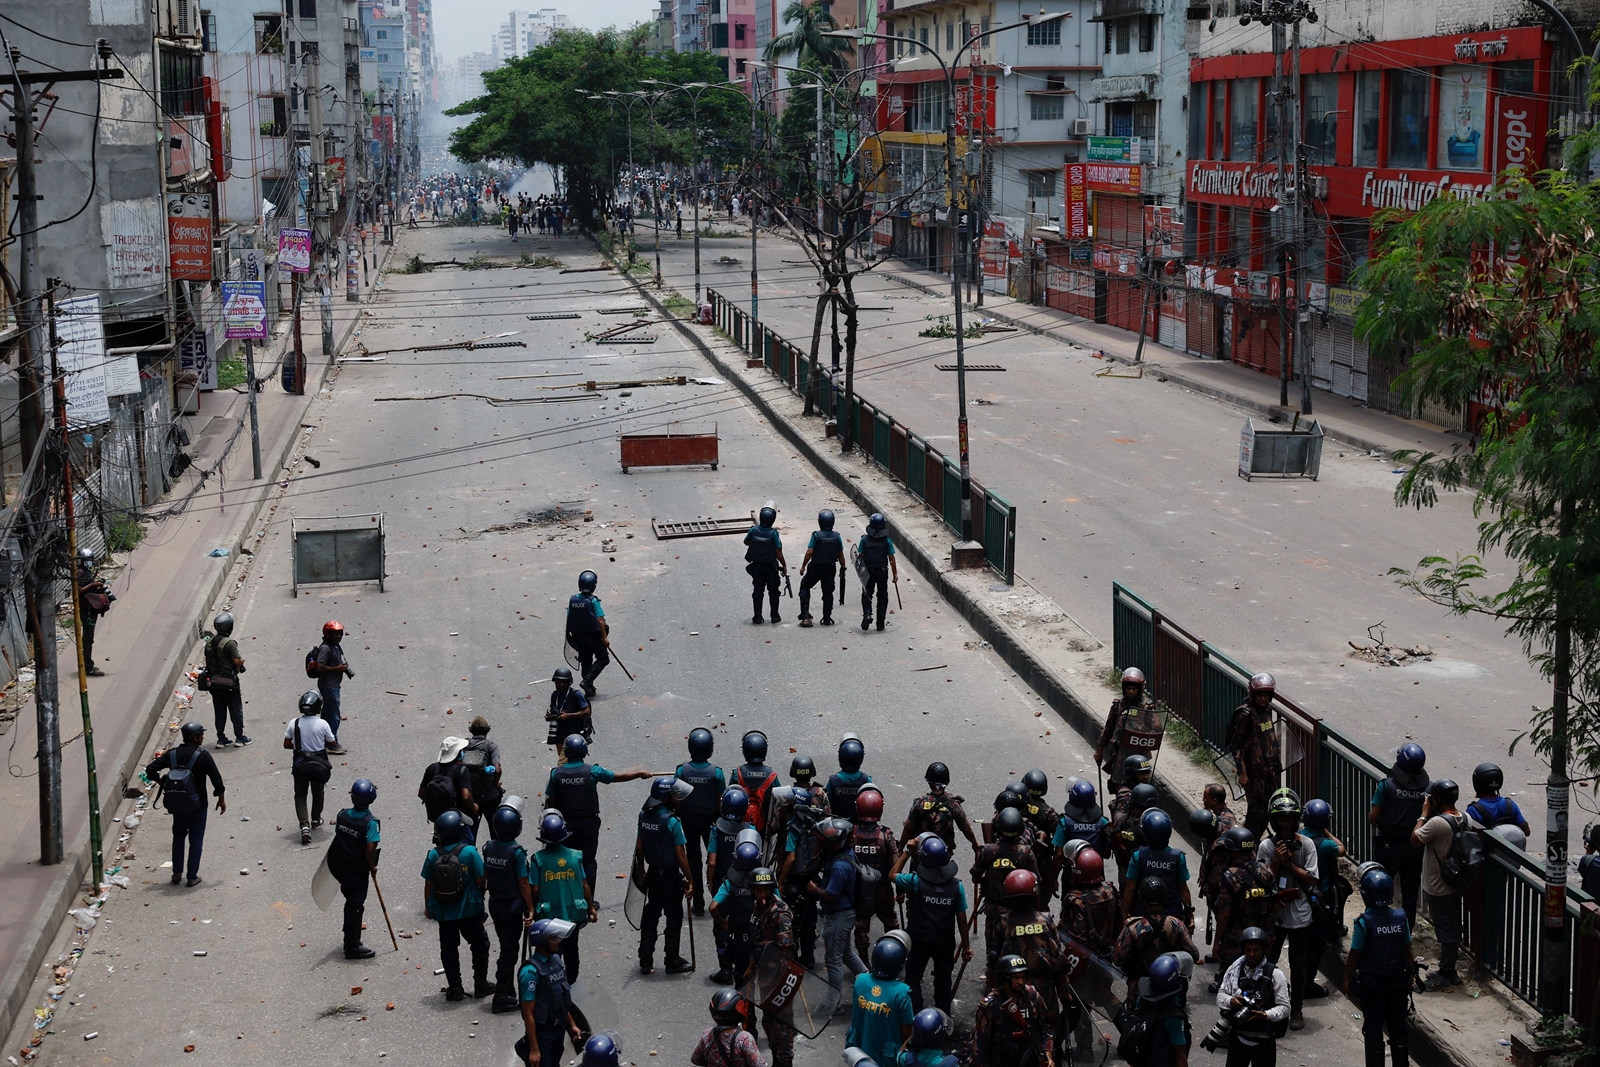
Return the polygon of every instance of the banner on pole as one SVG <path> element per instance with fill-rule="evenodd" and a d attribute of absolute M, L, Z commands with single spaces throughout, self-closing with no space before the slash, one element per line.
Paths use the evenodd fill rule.
<path fill-rule="evenodd" d="M 268 337 L 265 298 L 265 286 L 263 282 L 228 281 L 222 283 L 223 312 L 226 339 L 264 340 Z"/>
<path fill-rule="evenodd" d="M 284 227 L 279 230 L 279 265 L 281 269 L 300 274 L 309 273 L 312 251 L 312 231 L 308 228 Z"/>
<path fill-rule="evenodd" d="M 57 362 L 65 380 L 68 426 L 75 429 L 107 422 L 110 417 L 105 370 L 105 337 L 98 294 L 60 300 L 55 305 L 55 331 L 58 343 Z"/>

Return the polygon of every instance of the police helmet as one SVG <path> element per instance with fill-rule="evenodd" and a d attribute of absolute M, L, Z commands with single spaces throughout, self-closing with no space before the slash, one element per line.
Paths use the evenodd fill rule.
<path fill-rule="evenodd" d="M 692 787 L 673 776 L 669 775 L 656 778 L 652 781 L 651 792 L 651 799 L 663 802 L 670 800 L 682 800 L 692 791 Z"/>
<path fill-rule="evenodd" d="M 1252 830 L 1243 825 L 1235 825 L 1222 836 L 1222 846 L 1230 851 L 1249 853 L 1254 853 L 1258 848 L 1257 836 Z"/>
<path fill-rule="evenodd" d="M 1452 780 L 1445 778 L 1430 782 L 1428 789 L 1428 795 L 1434 802 L 1435 806 L 1442 805 L 1453 806 L 1459 797 L 1459 786 Z"/>
<path fill-rule="evenodd" d="M 1001 810 L 995 817 L 994 826 L 996 835 L 1002 838 L 1012 839 L 1020 837 L 1025 826 L 1025 822 L 1020 811 L 1013 807 L 1009 807 Z"/>
<path fill-rule="evenodd" d="M 848 842 L 853 830 L 851 823 L 843 818 L 833 817 L 820 820 L 814 825 L 814 833 L 822 843 L 830 848 L 837 848 Z"/>
<path fill-rule="evenodd" d="M 218 614 L 213 621 L 213 627 L 218 637 L 229 637 L 233 631 L 235 623 L 234 616 L 229 612 L 225 611 Z"/>
<path fill-rule="evenodd" d="M 530 947 L 536 948 L 548 942 L 559 942 L 572 934 L 576 929 L 576 924 L 568 920 L 553 918 L 544 918 L 532 922 L 527 928 L 527 942 Z"/>
<path fill-rule="evenodd" d="M 1472 773 L 1472 783 L 1475 793 L 1479 794 L 1488 792 L 1497 794 L 1503 787 L 1504 777 L 1503 772 L 1498 765 L 1491 763 L 1484 763 L 1477 766 Z"/>
<path fill-rule="evenodd" d="M 523 828 L 523 820 L 520 812 L 513 808 L 502 806 L 494 811 L 490 818 L 490 837 L 495 840 L 513 840 L 521 835 Z"/>
<path fill-rule="evenodd" d="M 1146 685 L 1146 676 L 1140 668 L 1134 667 L 1128 667 L 1121 673 L 1120 680 L 1121 687 L 1136 686 L 1142 691 Z"/>
<path fill-rule="evenodd" d="M 1323 799 L 1313 799 L 1305 804 L 1303 819 L 1306 829 L 1316 832 L 1325 832 L 1328 828 L 1331 818 L 1331 806 Z"/>
<path fill-rule="evenodd" d="M 1073 860 L 1074 882 L 1080 885 L 1093 885 L 1104 881 L 1104 861 L 1100 854 L 1092 848 L 1085 848 L 1078 851 Z"/>
<path fill-rule="evenodd" d="M 1380 867 L 1369 871 L 1360 878 L 1359 888 L 1363 900 L 1368 907 L 1392 906 L 1394 888 L 1393 877 Z"/>
<path fill-rule="evenodd" d="M 311 690 L 302 694 L 297 702 L 300 715 L 316 715 L 321 713 L 324 701 L 319 691 Z"/>
<path fill-rule="evenodd" d="M 1095 786 L 1086 780 L 1076 780 L 1071 786 L 1069 792 L 1069 803 L 1081 809 L 1086 809 L 1095 804 L 1097 799 Z"/>
<path fill-rule="evenodd" d="M 1138 900 L 1142 903 L 1149 905 L 1160 905 L 1166 903 L 1169 893 L 1167 883 L 1158 876 L 1151 875 L 1139 879 L 1136 892 Z"/>
<path fill-rule="evenodd" d="M 1426 753 L 1422 746 L 1415 743 L 1406 743 L 1400 747 L 1396 759 L 1396 768 L 1409 773 L 1415 773 L 1424 769 L 1426 760 Z"/>
<path fill-rule="evenodd" d="M 1240 936 L 1241 945 L 1257 942 L 1265 945 L 1270 943 L 1270 939 L 1266 930 L 1257 926 L 1252 926 L 1244 929 Z"/>
<path fill-rule="evenodd" d="M 1153 772 L 1154 764 L 1148 755 L 1134 753 L 1126 757 L 1123 762 L 1124 778 L 1133 778 L 1139 775 Z"/>
<path fill-rule="evenodd" d="M 762 507 L 759 512 L 758 520 L 761 527 L 771 527 L 775 522 L 777 513 L 773 507 Z"/>
<path fill-rule="evenodd" d="M 995 973 L 997 977 L 1004 979 L 1027 974 L 1027 963 L 1024 957 L 1016 954 L 1006 954 L 999 958 L 995 967 Z"/>
<path fill-rule="evenodd" d="M 573 673 L 568 667 L 560 667 L 555 670 L 552 675 L 551 681 L 556 684 L 565 683 L 569 685 L 573 682 Z"/>
<path fill-rule="evenodd" d="M 1141 812 L 1156 806 L 1159 800 L 1159 795 L 1155 787 L 1147 783 L 1141 783 L 1131 789 L 1131 809 Z"/>
<path fill-rule="evenodd" d="M 367 778 L 356 779 L 350 789 L 350 795 L 355 807 L 362 808 L 370 806 L 377 798 L 378 792 L 375 785 Z"/>
<path fill-rule="evenodd" d="M 603 1033 L 590 1036 L 583 1046 L 581 1067 L 620 1067 L 619 1055 L 614 1040 L 608 1035 Z"/>
<path fill-rule="evenodd" d="M 434 843 L 441 846 L 453 845 L 464 839 L 471 830 L 470 824 L 461 812 L 453 808 L 442 813 L 434 822 Z"/>
<path fill-rule="evenodd" d="M 818 514 L 817 520 L 820 530 L 833 530 L 835 522 L 835 516 L 832 510 L 828 509 L 823 509 Z"/>
<path fill-rule="evenodd" d="M 816 777 L 816 770 L 814 760 L 810 756 L 803 754 L 797 754 L 791 762 L 790 774 L 797 784 L 808 784 Z"/>
<path fill-rule="evenodd" d="M 730 787 L 723 794 L 720 803 L 720 814 L 725 818 L 743 821 L 748 814 L 749 799 L 747 793 L 740 787 Z"/>
<path fill-rule="evenodd" d="M 994 807 L 997 813 L 1006 810 L 1020 809 L 1023 804 L 1023 793 L 1014 789 L 1009 785 L 997 795 L 994 802 Z M 1013 783 L 1013 785 L 1020 785 L 1020 783 Z"/>
<path fill-rule="evenodd" d="M 570 832 L 567 828 L 565 820 L 561 813 L 554 811 L 549 811 L 542 816 L 538 833 L 539 840 L 547 844 L 559 844 L 569 838 Z"/>
<path fill-rule="evenodd" d="M 737 1026 L 742 1024 L 745 1004 L 745 998 L 734 988 L 724 987 L 714 993 L 709 1006 L 713 1021 L 722 1026 Z"/>
<path fill-rule="evenodd" d="M 1275 693 L 1276 683 L 1274 676 L 1268 672 L 1259 672 L 1251 677 L 1248 684 L 1249 691 L 1252 695 L 1264 692 L 1270 695 Z"/>
<path fill-rule="evenodd" d="M 194 721 L 184 722 L 180 730 L 180 735 L 183 743 L 198 744 L 203 737 L 205 732 L 203 724 Z"/>
<path fill-rule="evenodd" d="M 753 890 L 765 889 L 770 890 L 776 890 L 776 876 L 771 867 L 758 866 L 751 873 L 750 883 Z"/>
<path fill-rule="evenodd" d="M 598 582 L 598 575 L 591 570 L 586 570 L 581 572 L 578 578 L 578 588 L 580 592 L 592 594 L 596 589 Z"/>
<path fill-rule="evenodd" d="M 1185 987 L 1186 983 L 1182 962 L 1176 953 L 1164 953 L 1151 962 L 1147 978 L 1142 980 L 1140 993 L 1150 999 L 1163 999 L 1177 993 Z"/>
<path fill-rule="evenodd" d="M 1034 871 L 1018 868 L 1007 875 L 1002 885 L 1002 899 L 1009 900 L 1020 898 L 1037 900 L 1038 878 Z"/>
<path fill-rule="evenodd" d="M 697 728 L 689 734 L 687 742 L 688 751 L 692 761 L 704 762 L 710 759 L 714 751 L 714 737 L 709 730 L 702 728 Z"/>
<path fill-rule="evenodd" d="M 936 761 L 929 764 L 925 772 L 925 780 L 931 785 L 948 786 L 950 782 L 950 772 L 948 766 L 942 762 Z"/>
<path fill-rule="evenodd" d="M 911 1044 L 919 1048 L 941 1048 L 949 1036 L 949 1020 L 945 1012 L 937 1008 L 929 1007 L 915 1014 L 912 1025 Z"/>
<path fill-rule="evenodd" d="M 1188 817 L 1189 826 L 1193 834 L 1202 841 L 1208 843 L 1212 842 L 1216 839 L 1219 822 L 1218 815 L 1210 810 L 1205 808 L 1191 810 Z"/>
<path fill-rule="evenodd" d="M 837 750 L 840 769 L 847 773 L 853 773 L 859 770 L 864 759 L 864 746 L 860 739 L 852 735 L 847 735 L 840 743 Z"/>
<path fill-rule="evenodd" d="M 872 948 L 870 962 L 872 976 L 885 981 L 896 979 L 903 969 L 908 953 L 906 945 L 902 938 L 886 934 L 878 939 Z M 903 935 L 903 931 L 893 931 Z"/>
<path fill-rule="evenodd" d="M 733 869 L 742 873 L 750 872 L 760 865 L 761 855 L 760 847 L 749 842 L 744 842 L 735 847 L 732 863 Z"/>
<path fill-rule="evenodd" d="M 1140 825 L 1143 837 L 1148 846 L 1155 849 L 1165 849 L 1170 842 L 1173 828 L 1171 819 L 1164 810 L 1153 808 L 1144 812 L 1140 819 Z"/>
<path fill-rule="evenodd" d="M 884 808 L 884 800 L 881 792 L 875 789 L 864 789 L 857 794 L 856 803 L 856 818 L 861 821 L 868 821 L 875 822 L 881 819 Z"/>
<path fill-rule="evenodd" d="M 743 736 L 741 743 L 741 748 L 744 758 L 748 763 L 757 764 L 764 762 L 768 752 L 768 740 L 765 734 L 760 731 L 750 731 Z"/>
<path fill-rule="evenodd" d="M 868 532 L 878 534 L 885 532 L 887 524 L 886 517 L 881 513 L 875 513 L 870 514 L 868 525 Z"/>
<path fill-rule="evenodd" d="M 950 860 L 949 846 L 935 834 L 927 834 L 922 840 L 919 849 L 920 862 L 927 867 L 936 870 L 945 866 Z"/>
<path fill-rule="evenodd" d="M 1047 774 L 1041 770 L 1031 769 L 1025 773 L 1022 779 L 1030 794 L 1037 797 L 1043 797 L 1048 793 L 1049 779 Z"/>
<path fill-rule="evenodd" d="M 579 734 L 567 735 L 563 742 L 563 752 L 568 760 L 583 760 L 588 754 L 589 749 L 587 741 Z"/>

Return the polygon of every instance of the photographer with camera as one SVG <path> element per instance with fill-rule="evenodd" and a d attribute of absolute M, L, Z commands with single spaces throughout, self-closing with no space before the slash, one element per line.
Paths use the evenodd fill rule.
<path fill-rule="evenodd" d="M 1315 998 L 1327 995 L 1314 981 L 1318 960 L 1313 954 L 1316 944 L 1313 928 L 1312 895 L 1319 883 L 1318 848 L 1300 832 L 1301 808 L 1299 801 L 1289 790 L 1281 790 L 1270 800 L 1268 816 L 1271 833 L 1258 847 L 1258 860 L 1270 867 L 1275 881 L 1278 904 L 1271 955 L 1276 963 L 1286 943 L 1288 950 L 1288 965 L 1291 975 L 1291 1010 L 1289 1029 L 1303 1030 L 1302 1003 L 1308 997 Z"/>
<path fill-rule="evenodd" d="M 1285 1033 L 1290 1010 L 1289 984 L 1284 972 L 1267 958 L 1268 933 L 1259 927 L 1250 927 L 1242 936 L 1244 954 L 1231 964 L 1223 978 L 1216 1001 L 1221 1015 L 1217 1023 L 1201 1041 L 1201 1047 L 1213 1052 L 1225 1042 L 1228 1050 L 1226 1067 L 1276 1067 L 1276 1040 Z"/>

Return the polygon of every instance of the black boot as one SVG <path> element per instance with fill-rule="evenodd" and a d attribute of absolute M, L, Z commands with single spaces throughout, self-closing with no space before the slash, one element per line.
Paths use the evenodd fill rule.
<path fill-rule="evenodd" d="M 344 959 L 349 960 L 362 960 L 369 959 L 375 956 L 374 950 L 358 942 L 353 945 L 346 945 L 344 951 Z"/>
<path fill-rule="evenodd" d="M 495 995 L 498 989 L 497 983 L 488 981 L 486 975 L 475 976 L 474 986 L 472 995 L 475 999 Z"/>
<path fill-rule="evenodd" d="M 1409 1063 L 1409 1046 L 1405 1043 L 1392 1043 L 1391 1048 L 1393 1067 L 1408 1067 Z"/>
<path fill-rule="evenodd" d="M 446 994 L 446 1001 L 457 1002 L 465 999 L 465 993 L 464 989 L 458 982 L 454 982 L 447 987 Z"/>
<path fill-rule="evenodd" d="M 491 1004 L 491 1014 L 498 1014 L 511 1013 L 519 1010 L 519 1004 L 514 997 L 497 993 Z"/>

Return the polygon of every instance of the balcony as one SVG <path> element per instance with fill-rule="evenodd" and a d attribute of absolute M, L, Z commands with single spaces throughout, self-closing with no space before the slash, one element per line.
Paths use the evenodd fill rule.
<path fill-rule="evenodd" d="M 1098 0 L 1096 14 L 1088 21 L 1101 22 L 1147 15 L 1160 16 L 1164 11 L 1160 0 Z"/>

